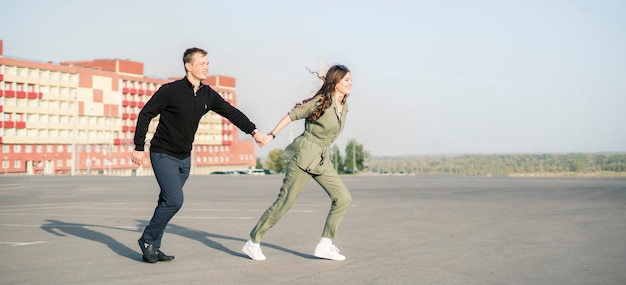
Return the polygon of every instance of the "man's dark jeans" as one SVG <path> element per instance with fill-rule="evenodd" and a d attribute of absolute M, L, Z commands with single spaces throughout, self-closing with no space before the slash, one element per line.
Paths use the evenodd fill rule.
<path fill-rule="evenodd" d="M 189 176 L 191 158 L 179 159 L 168 154 L 151 152 L 150 157 L 153 171 L 160 187 L 160 191 L 158 204 L 148 225 L 145 229 L 142 236 L 143 241 L 153 245 L 156 249 L 160 248 L 163 234 L 168 223 L 175 214 L 179 211 L 183 204 L 183 187 Z"/>

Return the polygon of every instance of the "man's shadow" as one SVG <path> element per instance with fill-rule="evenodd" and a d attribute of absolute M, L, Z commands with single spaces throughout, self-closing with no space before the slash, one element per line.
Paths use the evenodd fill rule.
<path fill-rule="evenodd" d="M 177 235 L 201 242 L 208 247 L 221 251 L 233 256 L 248 258 L 248 256 L 244 254 L 239 250 L 234 251 L 228 248 L 221 243 L 216 241 L 217 239 L 222 240 L 227 240 L 240 241 L 242 248 L 247 239 L 233 237 L 224 235 L 209 233 L 208 232 L 189 228 L 170 223 L 166 229 L 165 234 L 177 234 Z M 261 246 L 271 248 L 289 253 L 305 258 L 312 259 L 318 259 L 312 255 L 299 252 L 276 245 L 264 242 Z M 143 224 L 142 220 L 137 222 Z"/>
<path fill-rule="evenodd" d="M 121 228 L 88 224 L 68 223 L 56 220 L 46 220 L 47 224 L 42 225 L 41 228 L 46 231 L 57 236 L 64 236 L 71 235 L 88 240 L 99 242 L 109 247 L 114 252 L 121 256 L 137 260 L 137 252 L 133 250 L 109 236 L 88 228 L 102 228 L 137 232 L 136 230 L 132 230 Z"/>
<path fill-rule="evenodd" d="M 141 261 L 141 252 L 136 251 L 119 242 L 110 236 L 90 229 L 88 228 L 98 228 L 119 230 L 135 232 L 141 232 L 141 228 L 145 227 L 148 221 L 138 221 L 138 226 L 136 230 L 122 228 L 89 224 L 69 223 L 56 220 L 46 220 L 47 224 L 42 225 L 41 229 L 57 236 L 65 236 L 70 235 L 98 242 L 103 244 L 119 255 L 131 259 Z M 224 235 L 208 233 L 208 232 L 189 228 L 170 223 L 166 229 L 165 234 L 174 234 L 194 240 L 198 241 L 209 247 L 226 253 L 230 255 L 245 258 L 249 258 L 238 250 L 234 251 L 228 248 L 215 239 L 240 241 L 243 246 L 247 239 L 238 238 Z M 264 247 L 271 248 L 289 253 L 305 258 L 312 259 L 316 259 L 316 257 L 269 243 L 263 243 Z"/>

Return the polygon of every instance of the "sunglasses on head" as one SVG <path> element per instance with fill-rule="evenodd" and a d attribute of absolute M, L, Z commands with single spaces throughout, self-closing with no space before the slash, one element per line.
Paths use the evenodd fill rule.
<path fill-rule="evenodd" d="M 335 66 L 341 70 L 345 70 L 344 71 L 349 69 L 344 65 L 338 64 L 340 65 L 337 65 Z"/>

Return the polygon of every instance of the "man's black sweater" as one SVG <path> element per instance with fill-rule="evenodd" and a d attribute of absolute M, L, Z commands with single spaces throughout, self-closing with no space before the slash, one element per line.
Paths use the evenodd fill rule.
<path fill-rule="evenodd" d="M 213 111 L 227 119 L 244 132 L 249 134 L 256 129 L 255 124 L 251 122 L 246 115 L 226 101 L 215 91 L 209 86 L 201 83 L 198 90 L 194 95 L 193 86 L 186 77 L 179 80 L 162 85 L 149 100 L 139 113 L 134 138 L 135 150 L 144 151 L 145 138 L 151 119 L 160 114 L 159 122 L 155 133 L 150 143 L 150 152 L 165 153 L 181 159 L 189 157 L 192 149 L 192 144 L 201 118 L 209 111 Z"/>

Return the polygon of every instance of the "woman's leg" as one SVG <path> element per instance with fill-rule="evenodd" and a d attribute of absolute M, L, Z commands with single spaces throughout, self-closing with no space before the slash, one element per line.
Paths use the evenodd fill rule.
<path fill-rule="evenodd" d="M 324 171 L 322 175 L 316 176 L 314 178 L 327 193 L 331 200 L 331 207 L 327 217 L 325 225 L 322 233 L 322 237 L 327 238 L 335 238 L 336 232 L 348 209 L 351 203 L 352 199 L 348 189 L 340 178 L 335 169 L 331 168 L 330 170 Z"/>
<path fill-rule="evenodd" d="M 277 199 L 264 213 L 260 218 L 256 226 L 252 230 L 250 234 L 251 240 L 255 243 L 260 243 L 261 239 L 267 231 L 277 223 L 280 219 L 291 207 L 305 185 L 310 180 L 311 175 L 298 167 L 293 159 L 287 166 L 284 180 Z"/>
<path fill-rule="evenodd" d="M 339 249 L 334 245 L 331 239 L 335 237 L 338 228 L 351 202 L 351 196 L 347 188 L 340 178 L 335 169 L 330 167 L 321 175 L 314 177 L 314 178 L 327 193 L 331 199 L 331 205 L 322 234 L 322 238 L 316 247 L 313 255 L 320 258 L 340 261 L 346 259 L 346 257 L 340 253 Z"/>

